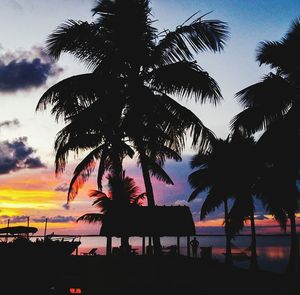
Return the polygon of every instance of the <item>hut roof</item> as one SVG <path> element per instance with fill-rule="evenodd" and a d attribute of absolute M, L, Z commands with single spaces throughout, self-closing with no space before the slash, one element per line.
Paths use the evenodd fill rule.
<path fill-rule="evenodd" d="M 139 206 L 131 206 L 125 209 L 117 208 L 111 209 L 106 215 L 103 221 L 100 233 L 103 236 L 112 236 L 119 237 L 125 234 L 129 236 L 187 236 L 195 234 L 195 227 L 189 207 L 185 206 L 157 206 L 153 207 Z"/>

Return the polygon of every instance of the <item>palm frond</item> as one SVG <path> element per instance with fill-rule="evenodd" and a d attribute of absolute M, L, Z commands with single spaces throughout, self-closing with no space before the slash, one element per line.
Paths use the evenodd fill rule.
<path fill-rule="evenodd" d="M 200 213 L 200 218 L 201 220 L 205 219 L 208 214 L 216 210 L 223 202 L 226 198 L 225 194 L 224 193 L 219 191 L 214 188 L 211 188 L 209 191 L 207 196 L 205 200 L 202 205 Z"/>
<path fill-rule="evenodd" d="M 78 193 L 78 191 L 89 178 L 89 177 L 94 170 L 95 168 L 95 160 L 99 159 L 104 148 L 106 148 L 105 144 L 98 147 L 89 153 L 78 165 L 75 169 L 73 175 L 73 177 L 70 183 L 68 194 L 68 202 L 74 199 Z"/>
<path fill-rule="evenodd" d="M 211 173 L 210 175 L 209 169 L 201 169 L 193 172 L 189 175 L 188 180 L 192 188 L 196 188 L 202 192 L 203 191 L 210 188 L 212 184 Z"/>
<path fill-rule="evenodd" d="M 172 135 L 172 123 L 176 128 L 181 128 L 181 135 L 182 134 L 184 135 L 187 130 L 189 130 L 192 141 L 192 148 L 196 148 L 202 152 L 209 150 L 211 142 L 215 139 L 214 133 L 204 125 L 198 117 L 191 111 L 178 103 L 170 97 L 166 95 L 161 95 L 161 103 L 163 107 L 167 109 L 170 114 L 172 114 L 173 120 L 172 122 L 170 117 L 170 120 L 169 126 L 166 129 L 167 133 Z M 179 129 L 177 130 L 177 135 Z"/>
<path fill-rule="evenodd" d="M 206 153 L 197 153 L 199 154 L 194 155 L 191 160 L 190 162 L 190 166 L 192 169 L 197 168 L 206 168 L 208 164 L 210 156 Z"/>
<path fill-rule="evenodd" d="M 209 101 L 210 103 L 217 104 L 222 98 L 219 86 L 215 80 L 209 76 L 209 74 L 201 69 L 195 62 L 180 61 L 180 62 L 169 64 L 154 70 L 150 76 L 150 85 L 159 91 L 168 94 L 177 96 L 180 98 L 187 98 L 194 97 L 196 102 L 200 101 L 202 103 Z"/>
<path fill-rule="evenodd" d="M 96 213 L 87 213 L 79 217 L 76 221 L 77 222 L 81 221 L 89 223 L 93 223 L 100 222 L 100 223 L 102 222 L 104 218 L 104 214 Z"/>
<path fill-rule="evenodd" d="M 209 50 L 214 52 L 221 51 L 224 47 L 226 40 L 228 37 L 228 28 L 226 23 L 218 20 L 203 20 L 199 18 L 188 25 L 179 26 L 173 31 L 167 31 L 163 39 L 158 42 L 157 49 L 162 52 L 163 60 L 167 63 L 183 60 L 192 60 L 193 56 L 190 47 L 196 53 Z"/>
<path fill-rule="evenodd" d="M 46 110 L 48 105 L 52 105 L 52 109 L 51 111 L 52 115 L 55 115 L 55 119 L 58 121 L 60 117 L 67 118 L 65 117 L 73 116 L 79 113 L 98 99 L 99 95 L 104 93 L 103 88 L 99 80 L 100 78 L 93 74 L 84 74 L 80 75 L 74 76 L 65 79 L 59 82 L 48 89 L 42 96 L 37 104 L 36 111 L 41 111 Z M 105 84 L 105 80 L 101 82 Z"/>
<path fill-rule="evenodd" d="M 162 167 L 150 158 L 148 156 L 147 161 L 147 165 L 148 169 L 154 177 L 163 182 L 169 185 L 174 185 L 173 181 L 172 180 L 168 174 L 166 173 Z"/>
<path fill-rule="evenodd" d="M 58 59 L 63 52 L 71 53 L 73 55 L 81 61 L 86 63 L 89 66 L 94 66 L 100 64 L 101 60 L 106 57 L 107 51 L 107 45 L 105 41 L 105 30 L 98 26 L 97 24 L 79 21 L 72 20 L 68 20 L 68 21 L 56 28 L 56 30 L 47 38 L 46 45 L 47 53 L 56 59 Z"/>

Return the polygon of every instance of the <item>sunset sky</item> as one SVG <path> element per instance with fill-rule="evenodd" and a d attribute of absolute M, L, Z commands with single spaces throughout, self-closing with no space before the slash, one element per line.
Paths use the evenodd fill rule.
<path fill-rule="evenodd" d="M 98 226 L 78 224 L 73 222 L 83 213 L 95 211 L 91 206 L 91 201 L 87 196 L 87 190 L 96 188 L 95 174 L 68 209 L 66 205 L 66 191 L 74 168 L 79 159 L 71 158 L 64 174 L 56 178 L 54 172 L 54 151 L 53 147 L 55 135 L 63 126 L 61 122 L 57 124 L 48 112 L 35 112 L 36 105 L 41 95 L 53 84 L 67 77 L 88 71 L 85 67 L 70 56 L 64 55 L 57 63 L 51 60 L 43 51 L 47 36 L 60 24 L 69 19 L 93 21 L 91 10 L 95 2 L 91 0 L 0 0 L 0 9 L 0 225 L 5 225 L 9 217 L 12 222 L 25 224 L 26 216 L 30 216 L 31 222 L 42 230 L 44 218 L 49 218 L 49 230 L 59 233 L 98 233 Z M 229 120 L 241 110 L 234 97 L 235 93 L 245 87 L 258 81 L 269 68 L 259 66 L 255 59 L 255 50 L 259 42 L 265 40 L 278 40 L 285 34 L 293 20 L 299 16 L 300 8 L 300 1 L 216 0 L 207 1 L 187 0 L 183 1 L 173 0 L 152 0 L 153 18 L 159 20 L 154 24 L 161 30 L 168 28 L 173 29 L 184 21 L 196 11 L 201 10 L 201 14 L 212 11 L 206 18 L 221 20 L 227 22 L 230 29 L 230 38 L 224 52 L 219 54 L 205 53 L 197 55 L 197 62 L 219 83 L 224 99 L 217 107 L 182 101 L 182 103 L 191 108 L 218 137 L 226 138 L 229 131 Z M 174 182 L 175 186 L 168 186 L 153 180 L 157 203 L 168 205 L 187 205 L 186 201 L 191 191 L 186 179 L 190 173 L 189 160 L 193 152 L 187 147 L 181 163 L 167 163 L 166 168 Z M 218 228 L 222 223 L 222 210 L 216 210 L 205 223 L 199 223 L 199 212 L 204 196 L 189 204 L 200 232 L 219 232 Z M 271 216 L 264 215 L 261 206 L 257 203 L 257 221 L 262 227 L 261 232 L 272 232 L 276 230 Z M 127 175 L 134 177 L 143 192 L 143 183 L 141 173 L 134 162 L 126 161 L 125 167 Z"/>

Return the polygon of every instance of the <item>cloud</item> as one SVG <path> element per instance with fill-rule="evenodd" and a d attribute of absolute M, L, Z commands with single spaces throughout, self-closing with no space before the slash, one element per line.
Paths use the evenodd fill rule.
<path fill-rule="evenodd" d="M 27 145 L 27 137 L 21 137 L 12 141 L 12 142 L 8 141 L 4 141 L 0 142 L 0 174 L 8 174 L 11 172 L 16 171 L 27 168 L 28 169 L 45 168 L 46 167 L 41 161 L 39 157 L 34 157 L 35 150 L 31 147 Z"/>
<path fill-rule="evenodd" d="M 12 120 L 8 120 L 0 122 L 0 128 L 5 127 L 21 126 L 20 125 L 20 123 L 18 119 L 14 119 Z"/>
<path fill-rule="evenodd" d="M 78 219 L 73 216 L 66 216 L 58 215 L 56 216 L 47 218 L 49 223 L 66 223 L 73 222 L 77 220 Z M 32 219 L 35 222 L 45 222 L 46 216 L 40 216 L 42 217 Z"/>
<path fill-rule="evenodd" d="M 0 218 L 0 222 L 2 223 L 7 222 L 8 218 L 10 221 L 10 223 L 18 223 L 27 221 L 28 217 L 28 216 L 23 215 L 19 216 L 15 216 L 1 215 Z"/>
<path fill-rule="evenodd" d="M 7 93 L 12 93 L 21 90 L 27 90 L 45 85 L 49 77 L 53 77 L 59 75 L 63 70 L 45 53 L 41 47 L 35 46 L 29 51 L 6 52 L 5 54 L 0 55 L 0 92 Z"/>
<path fill-rule="evenodd" d="M 45 166 L 41 161 L 39 157 L 33 157 L 35 158 L 30 158 L 26 159 L 25 164 L 26 168 L 30 169 L 41 168 L 45 168 Z"/>
<path fill-rule="evenodd" d="M 185 200 L 176 200 L 174 204 L 176 206 L 188 206 L 191 204 L 189 203 Z"/>
<path fill-rule="evenodd" d="M 64 192 L 68 192 L 69 188 L 69 185 L 66 183 L 62 183 L 55 187 L 54 191 Z"/>

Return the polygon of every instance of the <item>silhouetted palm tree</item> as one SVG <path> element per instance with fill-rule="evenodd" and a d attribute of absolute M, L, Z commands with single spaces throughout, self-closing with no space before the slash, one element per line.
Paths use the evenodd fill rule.
<path fill-rule="evenodd" d="M 234 202 L 229 214 L 229 227 L 233 235 L 242 230 L 246 221 L 250 220 L 251 236 L 251 261 L 250 268 L 254 270 L 258 268 L 257 258 L 256 243 L 255 211 L 254 196 L 256 193 L 256 189 L 258 177 L 259 160 L 257 154 L 255 143 L 253 137 L 246 137 L 237 131 L 231 135 L 229 144 L 231 151 L 231 164 L 228 169 L 227 173 L 229 173 L 233 181 L 229 183 L 232 185 L 231 191 Z"/>
<path fill-rule="evenodd" d="M 273 211 L 281 213 L 276 218 L 285 221 L 281 214 L 283 209 L 290 221 L 291 227 L 291 259 L 290 264 L 294 270 L 299 270 L 299 244 L 296 232 L 295 214 L 298 209 L 299 194 L 297 192 L 297 182 L 299 178 L 299 142 L 299 116 L 300 78 L 298 53 L 300 48 L 300 20 L 295 20 L 287 34 L 279 41 L 272 41 L 262 42 L 258 49 L 257 60 L 262 64 L 269 65 L 274 71 L 265 76 L 262 81 L 246 88 L 236 94 L 245 109 L 232 120 L 232 128 L 241 130 L 249 134 L 253 134 L 260 130 L 265 130 L 265 133 L 259 141 L 263 153 L 265 165 L 268 169 L 263 169 L 263 178 L 275 177 L 273 184 L 282 186 L 276 190 L 283 192 L 283 187 L 288 191 L 280 196 L 274 192 L 274 202 L 271 206 L 274 210 L 274 205 L 283 206 Z M 276 182 L 281 172 L 283 181 Z M 265 189 L 264 191 L 272 192 L 272 188 Z M 268 192 L 268 201 L 271 201 L 271 197 Z M 275 198 L 286 199 L 279 201 Z M 266 183 L 272 184 L 268 179 Z M 269 172 L 270 176 L 265 175 Z M 292 143 L 292 146 L 287 143 Z"/>
<path fill-rule="evenodd" d="M 139 0 L 121 1 L 98 1 L 93 11 L 98 17 L 94 23 L 70 21 L 60 26 L 48 39 L 48 51 L 53 57 L 58 58 L 62 52 L 68 52 L 87 64 L 94 71 L 90 74 L 75 76 L 64 80 L 55 85 L 46 92 L 39 101 L 37 109 L 44 109 L 49 104 L 53 105 L 52 112 L 57 118 L 62 117 L 68 122 L 69 118 L 81 112 L 87 108 L 95 108 L 100 111 L 98 102 L 110 104 L 114 110 L 117 104 L 117 111 L 115 117 L 120 121 L 131 107 L 138 104 L 142 106 L 141 102 L 147 97 L 154 103 L 158 101 L 175 114 L 179 111 L 179 104 L 175 104 L 168 94 L 184 97 L 194 96 L 196 100 L 203 102 L 209 100 L 216 104 L 221 97 L 219 89 L 215 81 L 193 61 L 192 49 L 196 52 L 207 50 L 222 51 L 227 34 L 227 28 L 225 23 L 215 20 L 202 20 L 201 17 L 177 27 L 175 31 L 165 31 L 160 33 L 152 26 L 151 13 L 148 1 Z M 188 127 L 192 128 L 196 140 L 201 135 L 201 142 L 204 146 L 208 144 L 211 134 L 198 119 L 194 124 L 189 112 L 188 117 L 182 119 L 189 122 Z"/>
<path fill-rule="evenodd" d="M 114 114 L 115 122 L 113 130 L 118 133 L 121 125 L 132 109 L 139 109 L 142 116 L 135 119 L 144 122 L 145 128 L 153 113 L 147 116 L 146 99 L 154 104 L 158 103 L 166 110 L 175 117 L 179 115 L 181 121 L 176 120 L 175 127 L 171 116 L 161 118 L 155 124 L 160 124 L 169 136 L 173 131 L 173 136 L 181 136 L 181 150 L 185 142 L 184 137 L 188 130 L 192 131 L 194 145 L 198 145 L 203 148 L 207 147 L 213 134 L 190 112 L 181 110 L 187 110 L 172 99 L 170 95 L 189 98 L 194 97 L 196 101 L 203 103 L 209 101 L 215 104 L 221 99 L 220 91 L 216 82 L 203 70 L 195 62 L 192 52 L 196 53 L 208 50 L 215 52 L 222 51 L 228 33 L 226 24 L 217 20 L 203 20 L 204 16 L 190 18 L 173 31 L 167 30 L 159 32 L 152 26 L 151 11 L 148 0 L 104 0 L 98 1 L 93 11 L 98 18 L 92 23 L 71 20 L 57 28 L 55 32 L 49 36 L 47 43 L 48 54 L 58 59 L 62 52 L 70 53 L 86 64 L 91 69 L 92 73 L 68 78 L 55 85 L 46 92 L 39 101 L 37 109 L 45 109 L 49 103 L 53 106 L 52 113 L 58 118 L 62 117 L 67 123 L 73 117 L 81 113 L 86 116 L 86 109 L 95 109 L 95 114 L 98 110 L 101 123 L 106 118 L 99 107 L 102 103 L 111 104 L 112 110 L 117 109 Z M 144 165 L 143 174 L 147 179 L 145 181 L 148 197 L 152 199 L 150 204 L 154 204 L 150 188 L 151 182 Z M 139 156 L 146 158 L 137 139 L 134 146 L 139 148 Z M 128 128 L 121 138 L 133 138 Z M 121 141 L 117 135 L 116 143 Z M 94 128 L 102 128 L 96 124 Z M 149 172 L 149 162 L 146 167 Z M 168 147 L 174 149 L 173 145 Z"/>
<path fill-rule="evenodd" d="M 119 208 L 126 209 L 127 206 L 140 206 L 145 198 L 145 193 L 139 193 L 139 189 L 135 183 L 134 179 L 127 176 L 125 176 L 125 171 L 123 171 L 120 177 L 116 177 L 111 174 L 107 175 L 108 183 L 108 194 L 98 190 L 91 190 L 88 196 L 95 198 L 93 205 L 100 209 L 100 213 L 87 213 L 78 218 L 77 221 L 82 221 L 90 223 L 98 222 L 102 223 L 106 213 L 113 208 Z M 128 241 L 128 237 L 125 232 L 121 239 L 121 246 L 126 247 L 129 245 Z"/>
<path fill-rule="evenodd" d="M 231 245 L 231 232 L 229 226 L 229 214 L 228 201 L 231 196 L 231 187 L 230 182 L 233 179 L 226 177 L 229 175 L 228 170 L 231 164 L 231 158 L 228 140 L 224 140 L 218 139 L 213 142 L 211 150 L 205 153 L 200 153 L 194 156 L 191 161 L 191 168 L 193 169 L 197 167 L 200 168 L 189 175 L 189 184 L 195 189 L 189 197 L 188 201 L 192 201 L 202 192 L 207 192 L 206 198 L 202 205 L 200 216 L 201 221 L 210 213 L 223 204 L 224 206 L 224 221 L 226 240 L 226 256 L 225 260 L 226 264 L 230 265 L 232 264 Z"/>
<path fill-rule="evenodd" d="M 209 152 L 200 154 L 193 157 L 191 164 L 192 168 L 199 167 L 200 169 L 192 173 L 189 177 L 189 181 L 193 188 L 195 189 L 191 195 L 189 201 L 193 200 L 199 193 L 207 191 L 207 196 L 202 206 L 200 218 L 204 219 L 206 215 L 213 211 L 223 203 L 224 205 L 225 217 L 224 221 L 226 237 L 226 262 L 231 264 L 231 238 L 242 229 L 246 220 L 250 220 L 252 237 L 251 248 L 251 269 L 257 269 L 256 238 L 254 215 L 254 203 L 253 198 L 257 169 L 255 153 L 255 143 L 253 138 L 245 138 L 240 132 L 236 132 L 224 140 L 216 140 Z M 228 199 L 233 199 L 233 205 L 229 210 Z"/>

